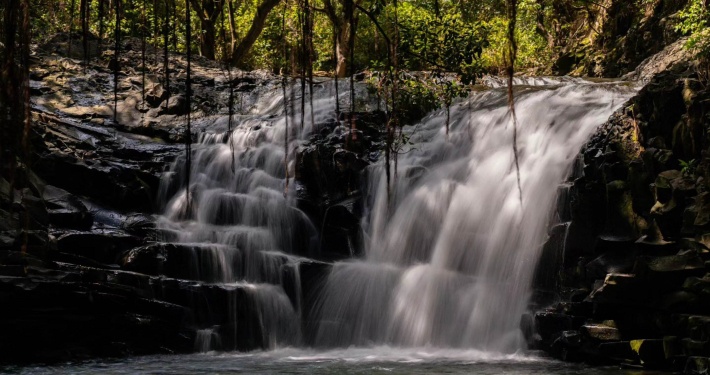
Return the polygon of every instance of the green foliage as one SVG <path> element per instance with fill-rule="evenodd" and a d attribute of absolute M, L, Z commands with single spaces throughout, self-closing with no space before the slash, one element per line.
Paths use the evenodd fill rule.
<path fill-rule="evenodd" d="M 693 50 L 701 57 L 710 58 L 710 11 L 704 0 L 690 0 L 687 6 L 679 14 L 681 20 L 680 24 L 676 26 L 676 30 L 690 36 L 685 48 Z"/>
<path fill-rule="evenodd" d="M 540 1 L 530 0 L 519 0 L 516 27 L 516 37 L 518 44 L 518 48 L 516 64 L 516 69 L 523 69 L 546 66 L 550 65 L 555 51 L 549 48 L 544 38 L 536 32 L 536 22 L 537 13 L 542 11 Z M 502 70 L 505 65 L 503 56 L 507 45 L 507 33 L 508 22 L 504 14 L 498 14 L 484 21 L 484 25 L 490 30 L 488 47 L 483 51 L 481 63 L 490 69 L 497 70 Z"/>
<path fill-rule="evenodd" d="M 354 56 L 355 70 L 380 69 L 388 65 L 389 50 L 387 40 L 397 41 L 397 61 L 399 69 L 427 71 L 456 72 L 463 83 L 471 83 L 480 75 L 503 65 L 501 58 L 505 43 L 505 4 L 503 0 L 460 1 L 438 0 L 399 0 L 396 9 L 393 0 L 358 0 L 357 21 Z M 245 68 L 277 71 L 285 66 L 291 68 L 300 61 L 299 46 L 301 35 L 299 23 L 303 10 L 300 2 L 282 0 L 280 4 L 269 13 L 262 33 L 243 62 Z M 144 14 L 148 42 L 162 47 L 166 3 L 170 10 L 168 20 L 170 51 L 185 52 L 188 44 L 185 38 L 185 0 L 122 0 L 121 30 L 124 37 L 142 37 Z M 40 41 L 60 31 L 80 31 L 79 0 L 75 0 L 72 13 L 72 0 L 37 0 L 32 7 L 32 31 L 34 39 Z M 519 15 L 517 35 L 519 43 L 518 67 L 546 65 L 552 52 L 545 49 L 545 40 L 535 33 L 536 14 L 541 10 L 541 0 L 519 0 Z M 314 54 L 311 58 L 314 70 L 332 70 L 336 67 L 333 55 L 333 21 L 324 13 L 325 0 L 310 0 L 314 19 L 313 32 Z M 232 5 L 236 42 L 245 36 L 251 25 L 261 0 L 224 0 Z M 231 49 L 232 37 L 228 6 L 224 4 L 223 15 L 215 19 L 217 60 L 225 57 Z M 103 0 L 103 22 L 104 42 L 114 38 L 115 23 L 113 1 Z M 99 0 L 90 0 L 90 30 L 95 35 L 99 34 Z M 190 21 L 195 32 L 190 45 L 195 52 L 200 45 L 200 21 L 194 10 Z M 330 0 L 341 13 L 346 0 Z M 157 14 L 158 28 L 153 23 Z M 284 49 L 289 50 L 289 56 L 284 56 Z"/>
<path fill-rule="evenodd" d="M 698 165 L 697 160 L 693 159 L 689 161 L 679 160 L 679 161 L 681 168 L 681 172 L 683 176 L 691 176 L 695 175 L 697 168 Z"/>
<path fill-rule="evenodd" d="M 368 82 L 372 90 L 377 92 L 379 97 L 383 100 L 388 110 L 396 108 L 397 117 L 395 122 L 401 125 L 411 124 L 416 122 L 429 112 L 440 107 L 440 101 L 435 91 L 431 85 L 431 81 L 421 76 L 401 71 L 396 74 L 391 68 L 389 71 L 375 74 L 371 76 Z"/>
<path fill-rule="evenodd" d="M 482 51 L 488 44 L 487 38 L 488 30 L 479 22 L 464 22 L 461 14 L 454 12 L 441 13 L 437 15 L 425 9 L 408 2 L 403 2 L 398 10 L 398 17 L 400 24 L 401 41 L 400 46 L 403 68 L 414 70 L 428 70 L 433 69 L 449 71 L 458 73 L 464 82 L 473 82 L 483 71 L 480 61 Z"/>
<path fill-rule="evenodd" d="M 392 70 L 387 73 L 380 73 L 372 75 L 368 81 L 371 89 L 378 92 L 379 97 L 384 100 L 388 109 L 395 107 L 397 116 L 396 123 L 403 125 L 413 124 L 432 111 L 444 107 L 449 108 L 455 99 L 466 97 L 470 91 L 470 86 L 459 81 L 451 75 L 446 75 L 439 73 L 416 74 L 400 71 L 396 76 Z M 393 76 L 397 78 L 396 89 L 393 80 Z"/>

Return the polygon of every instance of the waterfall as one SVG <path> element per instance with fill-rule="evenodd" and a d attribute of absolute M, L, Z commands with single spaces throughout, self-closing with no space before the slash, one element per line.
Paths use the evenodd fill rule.
<path fill-rule="evenodd" d="M 191 253 L 185 265 L 189 279 L 213 284 L 227 291 L 230 317 L 224 322 L 225 329 L 213 328 L 214 321 L 197 322 L 209 327 L 197 330 L 195 349 L 203 352 L 214 348 L 211 344 L 219 341 L 218 332 L 230 335 L 231 346 L 222 349 L 237 349 L 239 340 L 241 319 L 248 319 L 243 323 L 254 342 L 266 348 L 300 344 L 299 302 L 291 302 L 284 284 L 284 274 L 298 268 L 301 257 L 310 255 L 317 246 L 317 231 L 305 214 L 295 207 L 294 194 L 286 192 L 286 176 L 294 176 L 295 150 L 311 130 L 310 118 L 304 125 L 294 124 L 295 114 L 287 120 L 282 113 L 284 105 L 292 106 L 293 94 L 286 102 L 278 86 L 272 85 L 261 91 L 262 97 L 247 113 L 234 116 L 235 128 L 227 130 L 228 117 L 216 116 L 203 120 L 204 131 L 199 133 L 197 143 L 193 145 L 191 184 L 191 204 L 187 205 L 183 158 L 177 159 L 161 180 L 161 196 L 165 211 L 159 223 L 167 241 L 180 244 Z M 331 115 L 334 102 L 328 94 L 320 94 L 322 98 L 314 103 L 318 109 L 315 113 L 316 123 Z M 243 313 L 248 308 L 252 314 Z"/>
<path fill-rule="evenodd" d="M 581 147 L 596 129 L 633 94 L 635 88 L 611 83 L 591 83 L 576 79 L 516 79 L 516 103 L 522 203 L 518 193 L 512 143 L 512 123 L 508 112 L 505 89 L 496 78 L 488 78 L 491 89 L 477 93 L 451 107 L 450 136 L 445 135 L 444 115 L 439 112 L 430 115 L 419 124 L 405 129 L 413 146 L 399 156 L 397 173 L 388 195 L 382 163 L 369 167 L 364 226 L 369 237 L 365 258 L 335 264 L 322 293 L 319 309 L 320 319 L 316 340 L 319 346 L 377 345 L 463 347 L 500 352 L 513 352 L 523 346 L 519 323 L 527 305 L 534 271 L 553 216 L 559 186 L 570 172 Z"/>
<path fill-rule="evenodd" d="M 266 349 L 302 343 L 301 318 L 300 262 L 314 256 L 319 247 L 317 230 L 306 214 L 296 207 L 296 185 L 293 180 L 297 149 L 317 125 L 332 121 L 335 111 L 334 88 L 330 81 L 315 85 L 313 120 L 308 106 L 304 124 L 300 123 L 298 90 L 295 84 L 288 85 L 286 100 L 279 85 L 267 81 L 243 100 L 254 104 L 243 113 L 233 117 L 235 126 L 230 132 L 227 128 L 229 117 L 214 116 L 194 121 L 193 126 L 200 130 L 197 143 L 192 145 L 192 165 L 190 179 L 190 205 L 186 195 L 185 157 L 178 158 L 161 179 L 159 199 L 164 213 L 157 223 L 167 242 L 178 244 L 182 254 L 164 254 L 168 257 L 180 257 L 181 268 L 180 277 L 222 289 L 226 292 L 229 316 L 218 323 L 209 318 L 196 322 L 198 326 L 195 349 L 202 352 L 214 349 L 217 342 L 225 349 L 238 349 L 240 336 L 249 342 L 246 347 L 260 346 Z M 341 95 L 341 103 L 346 102 L 349 94 L 346 89 Z M 229 336 L 230 347 L 219 336 Z M 288 106 L 289 118 L 284 117 L 284 106 Z M 364 93 L 364 87 L 358 87 L 358 93 Z M 247 333 L 239 333 L 240 327 Z"/>
<path fill-rule="evenodd" d="M 263 97 L 246 114 L 234 115 L 236 127 L 228 132 L 226 116 L 209 117 L 193 124 L 201 131 L 192 149 L 191 204 L 186 203 L 184 158 L 178 158 L 160 182 L 164 212 L 159 224 L 167 242 L 179 245 L 186 262 L 180 276 L 226 290 L 230 316 L 220 322 L 206 320 L 199 323 L 195 350 L 236 349 L 239 336 L 251 335 L 265 348 L 304 344 L 303 326 L 309 328 L 317 346 L 366 346 L 375 345 L 461 347 L 509 353 L 522 345 L 518 324 L 527 304 L 534 271 L 553 216 L 559 187 L 571 170 L 574 158 L 593 131 L 633 94 L 635 88 L 615 83 L 593 83 L 575 79 L 516 79 L 519 155 L 523 200 L 519 201 L 512 149 L 512 131 L 504 85 L 493 77 L 484 81 L 488 87 L 453 105 L 450 110 L 450 135 L 445 135 L 445 116 L 440 110 L 431 114 L 420 123 L 403 129 L 411 146 L 398 156 L 398 168 L 388 193 L 382 162 L 367 168 L 362 224 L 367 240 L 363 258 L 333 264 L 314 310 L 316 325 L 304 324 L 304 317 L 299 264 L 319 256 L 319 230 L 296 205 L 298 182 L 293 180 L 297 150 L 321 124 L 334 124 L 335 103 L 332 83 L 316 84 L 313 122 L 307 112 L 305 124 L 300 125 L 295 85 L 287 102 L 276 84 L 259 90 Z M 358 85 L 358 97 L 367 98 L 365 85 Z M 341 104 L 349 97 L 348 90 L 341 90 Z M 289 106 L 289 122 L 283 115 L 284 104 Z M 378 105 L 365 101 L 365 108 Z"/>

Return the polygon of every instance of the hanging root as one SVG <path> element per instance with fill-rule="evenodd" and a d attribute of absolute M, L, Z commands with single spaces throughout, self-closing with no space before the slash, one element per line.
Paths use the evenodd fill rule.
<path fill-rule="evenodd" d="M 517 53 L 517 43 L 515 38 L 515 34 L 517 11 L 517 0 L 506 0 L 507 14 L 509 23 L 507 35 L 508 41 L 508 48 L 506 56 L 507 64 L 506 68 L 508 81 L 507 94 L 508 92 L 508 104 L 513 124 L 513 148 L 516 171 L 517 184 L 519 195 L 520 204 L 523 205 L 523 198 L 520 173 L 519 158 L 517 143 L 517 118 L 515 110 L 515 103 L 513 89 L 514 66 Z"/>

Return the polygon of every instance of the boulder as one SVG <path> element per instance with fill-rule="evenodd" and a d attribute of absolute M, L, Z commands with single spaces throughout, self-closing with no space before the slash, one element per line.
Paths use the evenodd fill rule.
<path fill-rule="evenodd" d="M 660 288 L 657 290 L 666 291 L 680 287 L 687 278 L 693 276 L 701 276 L 706 273 L 705 264 L 696 251 L 689 251 L 678 255 L 654 257 L 652 256 L 642 256 L 638 258 L 634 267 L 634 273 L 651 283 L 654 288 Z"/>
<path fill-rule="evenodd" d="M 590 282 L 597 279 L 604 279 L 607 274 L 625 274 L 632 271 L 636 258 L 633 250 L 622 252 L 608 252 L 604 253 L 595 259 L 586 264 L 586 277 Z"/>
<path fill-rule="evenodd" d="M 586 324 L 581 327 L 581 333 L 593 340 L 598 342 L 621 341 L 621 334 L 617 328 L 606 324 Z"/>
<path fill-rule="evenodd" d="M 550 347 L 550 351 L 553 356 L 564 361 L 574 362 L 578 362 L 583 360 L 585 356 L 579 351 L 582 347 L 583 341 L 582 335 L 578 331 L 572 330 L 564 331 L 553 341 Z"/>
<path fill-rule="evenodd" d="M 188 113 L 189 109 L 187 106 L 187 102 L 186 98 L 182 95 L 175 95 L 164 101 L 160 105 L 158 114 L 161 115 L 165 114 L 172 115 L 184 115 Z"/>
<path fill-rule="evenodd" d="M 574 316 L 548 311 L 542 311 L 536 313 L 534 318 L 537 331 L 540 335 L 543 342 L 549 344 L 557 338 L 562 331 L 575 331 L 584 324 L 586 318 Z"/>
<path fill-rule="evenodd" d="M 632 304 L 646 305 L 648 302 L 648 296 L 652 291 L 648 290 L 642 283 L 640 279 L 633 274 L 625 274 L 609 273 L 605 278 L 601 284 L 589 295 L 588 300 L 594 302 L 601 303 L 627 305 Z"/>
<path fill-rule="evenodd" d="M 601 343 L 598 348 L 600 355 L 604 356 L 612 360 L 620 362 L 633 362 L 637 360 L 637 355 L 632 349 L 628 341 L 619 341 L 617 342 L 609 342 Z"/>
<path fill-rule="evenodd" d="M 54 227 L 82 230 L 89 230 L 94 222 L 91 214 L 81 200 L 75 196 L 64 190 L 48 184 L 44 189 L 43 198 L 48 209 L 49 221 Z"/>
<path fill-rule="evenodd" d="M 146 90 L 145 97 L 146 101 L 153 107 L 157 107 L 159 105 L 165 100 L 167 99 L 169 94 L 167 90 L 165 90 L 162 84 L 155 84 L 151 86 Z"/>
<path fill-rule="evenodd" d="M 323 217 L 321 247 L 321 252 L 326 252 L 337 258 L 352 258 L 360 255 L 359 252 L 362 247 L 363 240 L 358 209 L 360 205 L 360 201 L 353 198 L 327 208 Z"/>

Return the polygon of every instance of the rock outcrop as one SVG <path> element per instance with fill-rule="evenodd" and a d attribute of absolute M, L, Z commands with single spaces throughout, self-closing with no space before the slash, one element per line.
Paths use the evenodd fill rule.
<path fill-rule="evenodd" d="M 551 234 L 549 248 L 554 248 L 559 260 L 556 277 L 538 278 L 538 286 L 557 291 L 559 300 L 526 321 L 538 329 L 538 335 L 528 334 L 531 344 L 544 348 L 560 359 L 593 363 L 617 363 L 648 368 L 671 369 L 692 374 L 702 373 L 710 356 L 710 332 L 706 323 L 710 320 L 708 286 L 710 282 L 710 237 L 708 196 L 710 165 L 708 136 L 710 128 L 710 92 L 690 64 L 684 62 L 658 74 L 597 132 L 582 152 L 583 171 L 574 176 L 569 193 L 570 221 L 561 246 L 558 237 Z"/>

